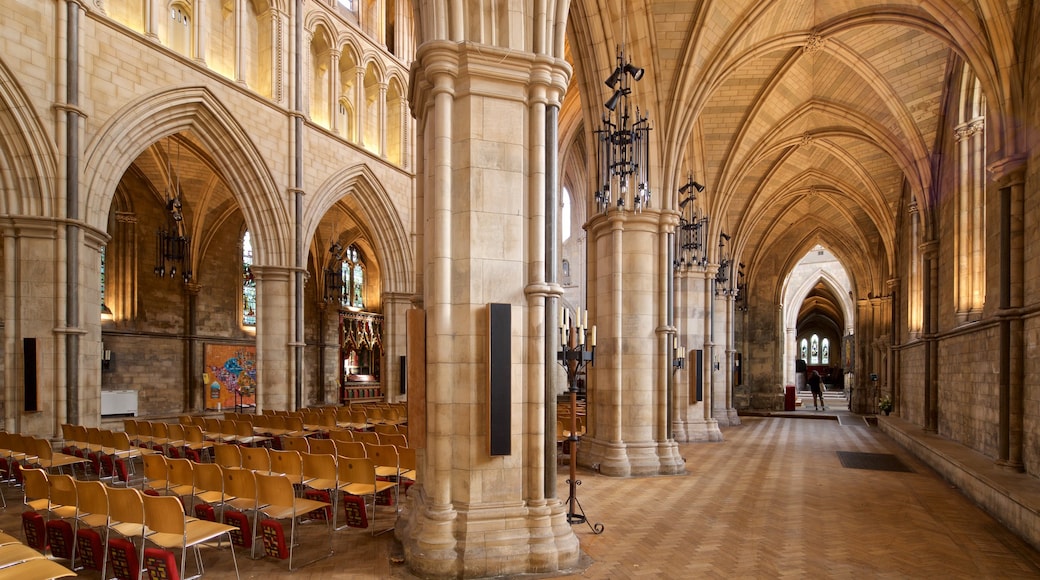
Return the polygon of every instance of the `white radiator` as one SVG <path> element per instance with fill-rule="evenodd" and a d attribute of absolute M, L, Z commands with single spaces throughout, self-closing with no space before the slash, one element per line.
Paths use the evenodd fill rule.
<path fill-rule="evenodd" d="M 138 407 L 137 390 L 101 390 L 101 416 L 136 416 Z"/>

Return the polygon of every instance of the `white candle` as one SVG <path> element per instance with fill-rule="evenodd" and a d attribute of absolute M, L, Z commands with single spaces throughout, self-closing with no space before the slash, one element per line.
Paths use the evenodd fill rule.
<path fill-rule="evenodd" d="M 591 329 L 590 345 L 591 347 L 595 347 L 597 343 L 597 334 L 596 327 L 594 324 Z"/>

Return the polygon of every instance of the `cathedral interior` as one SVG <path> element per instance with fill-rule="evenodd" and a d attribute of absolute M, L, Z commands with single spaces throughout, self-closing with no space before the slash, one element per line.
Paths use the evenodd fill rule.
<path fill-rule="evenodd" d="M 1033 546 L 1040 547 L 1040 507 L 972 480 L 972 469 L 918 443 L 920 433 L 975 455 L 1028 488 L 1040 469 L 1040 245 L 1040 205 L 1025 202 L 1040 181 L 1040 3 L 1011 0 L 705 0 L 678 3 L 659 0 L 13 0 L 0 20 L 0 243 L 2 420 L 4 431 L 61 441 L 63 424 L 116 428 L 128 417 L 152 420 L 379 404 L 405 407 L 419 474 L 394 529 L 408 566 L 419 575 L 473 577 L 572 570 L 582 551 L 558 487 L 557 441 L 581 419 L 580 468 L 618 479 L 679 475 L 694 469 L 679 446 L 721 443 L 742 418 L 788 412 L 814 370 L 849 415 L 867 417 Z"/>

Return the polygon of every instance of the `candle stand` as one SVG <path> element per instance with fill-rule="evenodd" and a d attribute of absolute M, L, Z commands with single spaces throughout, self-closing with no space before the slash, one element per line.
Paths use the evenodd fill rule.
<path fill-rule="evenodd" d="M 583 321 L 579 315 L 577 322 L 572 325 L 568 312 L 561 308 L 560 325 L 560 350 L 557 354 L 558 362 L 566 369 L 571 411 L 570 424 L 570 435 L 566 440 L 569 446 L 569 489 L 567 521 L 571 524 L 587 524 L 596 535 L 605 531 L 602 523 L 593 524 L 589 522 L 576 496 L 577 488 L 581 483 L 576 474 L 578 443 L 577 406 L 578 376 L 582 374 L 587 365 L 594 362 L 594 355 L 596 340 L 596 328 L 588 328 L 588 315 L 586 310 Z"/>

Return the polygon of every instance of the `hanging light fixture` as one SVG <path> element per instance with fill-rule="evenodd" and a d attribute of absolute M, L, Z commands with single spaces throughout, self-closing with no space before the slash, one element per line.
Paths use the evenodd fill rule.
<path fill-rule="evenodd" d="M 633 115 L 628 100 L 631 93 L 630 80 L 640 81 L 646 71 L 625 59 L 623 45 L 617 52 L 617 66 L 604 83 L 613 90 L 612 96 L 603 104 L 606 111 L 601 129 L 596 131 L 599 143 L 599 186 L 595 194 L 598 209 L 605 213 L 612 207 L 622 210 L 629 209 L 638 213 L 651 204 L 651 192 L 649 181 L 649 133 L 651 129 L 648 117 L 636 107 Z"/>
<path fill-rule="evenodd" d="M 191 243 L 190 236 L 186 235 L 188 229 L 184 219 L 182 193 L 177 168 L 173 167 L 168 136 L 167 141 L 165 203 L 167 224 L 157 230 L 156 247 L 156 264 L 152 272 L 159 278 L 176 278 L 179 272 L 184 283 L 191 281 L 193 274 L 191 268 Z M 179 166 L 179 143 L 176 155 Z"/>
<path fill-rule="evenodd" d="M 342 306 L 343 284 L 342 265 L 345 249 L 337 242 L 333 242 L 329 250 L 329 256 L 324 269 L 324 300 L 326 304 L 333 304 L 337 307 Z"/>
<path fill-rule="evenodd" d="M 719 239 L 719 263 L 715 278 L 716 283 L 715 290 L 716 295 L 726 296 L 735 294 L 735 290 L 730 283 L 730 275 L 729 271 L 732 261 L 727 252 L 726 244 L 731 238 L 727 233 L 721 232 Z"/>
<path fill-rule="evenodd" d="M 676 248 L 673 266 L 675 270 L 696 266 L 705 267 L 708 262 L 707 250 L 705 242 L 705 238 L 709 217 L 705 215 L 699 215 L 696 203 L 696 193 L 704 192 L 705 186 L 693 180 L 692 173 L 686 183 L 679 190 L 680 197 L 679 208 L 680 215 L 675 237 Z"/>

